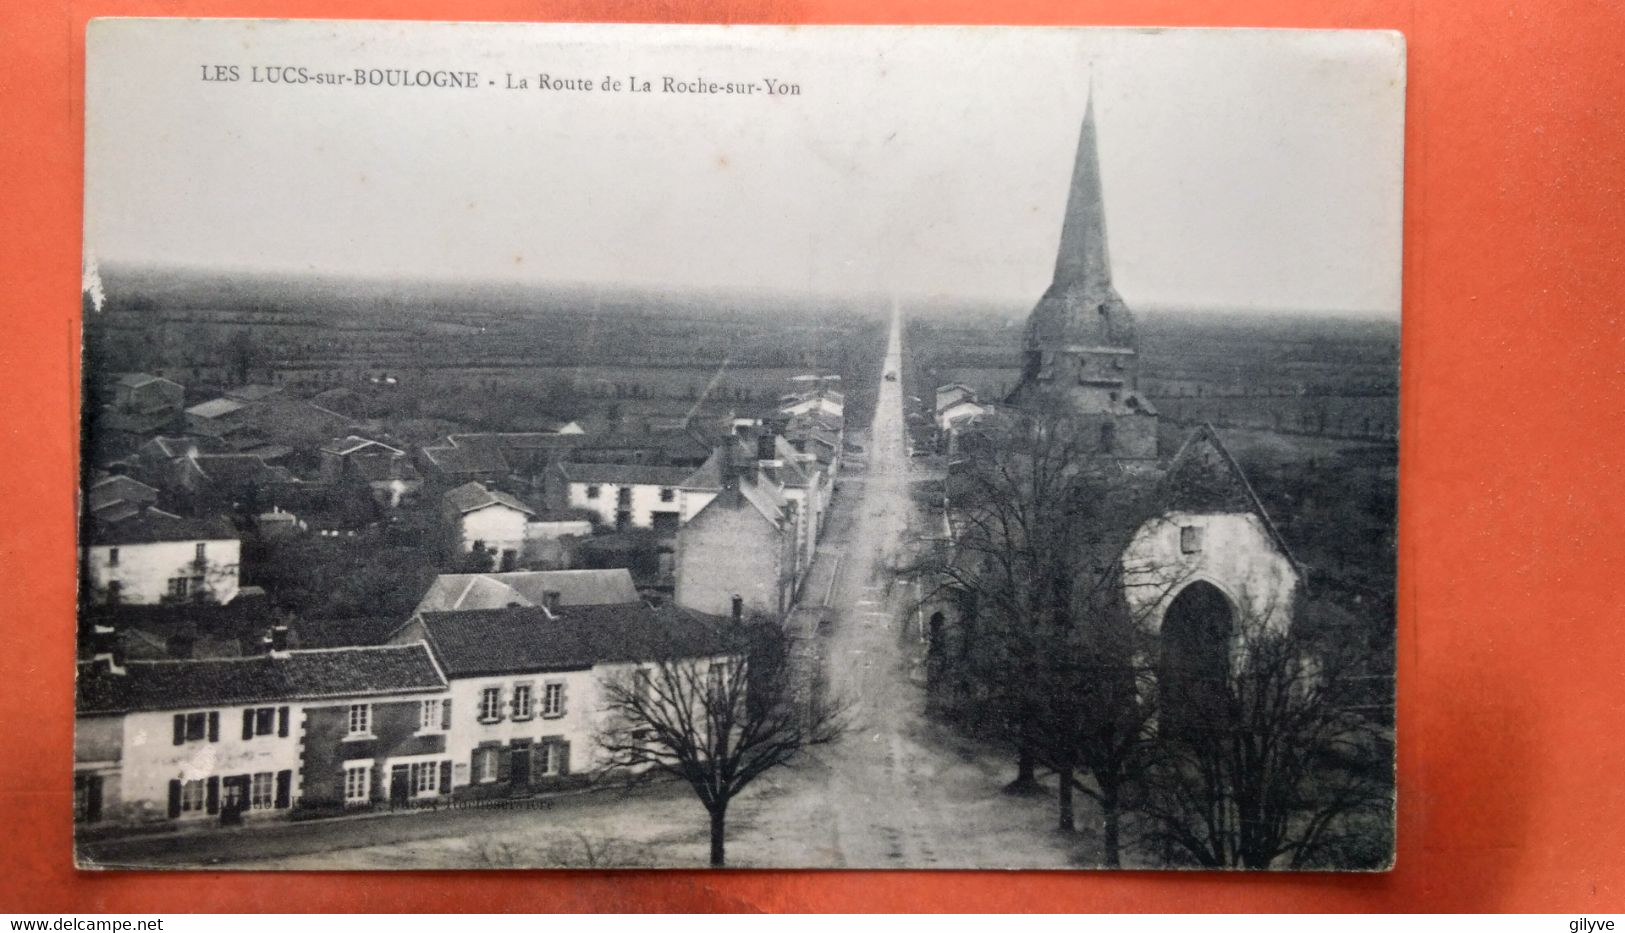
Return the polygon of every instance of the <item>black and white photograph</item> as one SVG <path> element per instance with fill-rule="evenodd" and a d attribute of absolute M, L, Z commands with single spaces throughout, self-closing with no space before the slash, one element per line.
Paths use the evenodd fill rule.
<path fill-rule="evenodd" d="M 1221 29 L 464 24 L 348 21 L 103 19 L 90 22 L 86 60 L 82 402 L 73 785 L 74 856 L 80 869 L 301 870 L 611 868 L 1385 870 L 1394 865 L 1395 670 L 1404 39 L 1390 32 Z"/>

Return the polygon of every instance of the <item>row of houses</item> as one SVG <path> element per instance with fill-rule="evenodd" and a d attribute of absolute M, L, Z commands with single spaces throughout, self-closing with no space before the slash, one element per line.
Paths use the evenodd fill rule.
<path fill-rule="evenodd" d="M 93 656 L 78 666 L 75 782 L 77 817 L 87 823 L 233 822 L 307 811 L 315 814 L 384 805 L 410 806 L 538 792 L 565 786 L 602 766 L 594 741 L 605 717 L 600 692 L 606 679 L 627 676 L 658 657 L 680 657 L 706 664 L 732 661 L 719 627 L 724 620 L 668 606 L 657 609 L 635 600 L 628 577 L 624 585 L 588 580 L 442 578 L 425 597 L 423 606 L 379 644 L 316 649 L 292 648 L 287 627 L 273 627 L 265 652 L 240 658 L 132 660 L 122 656 L 114 630 L 98 628 Z M 534 593 L 535 585 L 560 587 Z"/>
<path fill-rule="evenodd" d="M 81 820 L 115 822 L 241 820 L 290 813 L 528 793 L 565 784 L 595 770 L 600 685 L 659 652 L 717 660 L 716 625 L 725 617 L 782 618 L 793 604 L 825 522 L 844 445 L 843 398 L 822 390 L 785 399 L 764 417 L 733 419 L 711 437 L 688 430 L 635 436 L 566 434 L 453 434 L 412 454 L 405 446 L 351 432 L 320 443 L 306 476 L 252 454 L 214 451 L 207 436 L 157 434 L 138 446 L 137 471 L 98 471 L 86 492 L 88 535 L 82 549 L 91 623 L 79 670 L 76 796 Z M 260 536 L 310 532 L 310 492 L 341 494 L 382 511 L 419 507 L 432 492 L 452 557 L 477 551 L 490 555 L 487 572 L 444 574 L 428 589 L 409 619 L 274 624 L 263 644 L 227 646 L 227 635 L 192 624 L 141 633 L 126 622 L 201 602 L 224 612 L 241 606 L 241 535 L 225 517 L 191 517 L 158 507 L 179 490 L 206 488 L 226 473 Z M 650 603 L 626 569 L 528 571 L 551 541 L 641 530 L 670 545 L 672 598 Z M 232 416 L 216 406 L 187 418 Z"/>

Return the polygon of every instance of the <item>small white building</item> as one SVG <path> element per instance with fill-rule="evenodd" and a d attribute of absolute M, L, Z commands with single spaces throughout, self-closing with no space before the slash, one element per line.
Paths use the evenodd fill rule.
<path fill-rule="evenodd" d="M 593 463 L 569 463 L 556 465 L 554 473 L 562 494 L 559 505 L 566 508 L 586 510 L 595 514 L 602 525 L 618 529 L 634 528 L 651 529 L 659 533 L 674 534 L 683 521 L 683 486 L 694 470 L 687 467 L 652 466 L 632 464 Z"/>
<path fill-rule="evenodd" d="M 443 497 L 442 512 L 452 530 L 452 549 L 458 553 L 469 553 L 477 549 L 482 549 L 495 555 L 497 570 L 512 569 L 523 552 L 527 536 L 527 525 L 536 514 L 534 509 L 507 493 L 489 488 L 478 482 L 470 482 L 449 491 Z"/>
<path fill-rule="evenodd" d="M 225 518 L 188 519 L 149 507 L 115 522 L 96 522 L 81 552 L 91 600 L 97 604 L 230 603 L 238 595 L 241 548 L 239 537 Z"/>

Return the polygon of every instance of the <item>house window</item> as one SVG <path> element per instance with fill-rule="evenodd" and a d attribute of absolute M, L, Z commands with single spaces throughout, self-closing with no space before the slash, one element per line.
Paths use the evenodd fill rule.
<path fill-rule="evenodd" d="M 599 498 L 601 490 L 599 485 L 594 484 L 586 486 L 586 499 L 595 499 Z"/>
<path fill-rule="evenodd" d="M 672 502 L 675 498 L 675 490 L 671 488 L 662 488 L 660 491 L 660 502 Z"/>
<path fill-rule="evenodd" d="M 364 737 L 370 735 L 370 704 L 350 704 L 348 715 L 348 737 Z"/>
<path fill-rule="evenodd" d="M 420 706 L 420 719 L 419 732 L 440 731 L 442 724 L 442 701 L 437 699 L 422 700 Z"/>
<path fill-rule="evenodd" d="M 345 768 L 345 797 L 346 803 L 354 804 L 368 802 L 370 798 L 370 766 L 363 765 Z"/>
<path fill-rule="evenodd" d="M 120 549 L 116 547 L 113 547 L 108 549 L 108 566 L 115 567 L 119 565 Z"/>
<path fill-rule="evenodd" d="M 522 684 L 514 686 L 513 699 L 513 718 L 517 720 L 526 720 L 532 718 L 534 714 L 533 705 L 533 687 L 529 684 Z"/>
<path fill-rule="evenodd" d="M 195 546 L 195 560 L 200 563 L 206 561 L 206 543 L 202 542 L 198 542 Z"/>
<path fill-rule="evenodd" d="M 109 581 L 107 585 L 107 603 L 111 605 L 117 605 L 121 603 L 122 599 L 122 582 L 116 581 Z"/>
<path fill-rule="evenodd" d="M 182 813 L 201 812 L 205 809 L 206 793 L 205 780 L 187 780 L 182 784 L 180 802 L 180 809 Z"/>
<path fill-rule="evenodd" d="M 185 741 L 200 741 L 205 739 L 207 735 L 207 726 L 208 714 L 204 712 L 186 713 L 184 728 Z"/>
<path fill-rule="evenodd" d="M 272 707 L 265 707 L 254 710 L 254 735 L 263 736 L 272 734 L 276 728 L 276 709 Z"/>
<path fill-rule="evenodd" d="M 1180 528 L 1180 545 L 1182 553 L 1190 554 L 1202 551 L 1203 547 L 1203 527 L 1192 525 L 1187 525 Z"/>
<path fill-rule="evenodd" d="M 544 741 L 536 746 L 533 752 L 533 774 L 540 776 L 555 776 L 559 774 L 558 747 L 554 742 Z"/>
<path fill-rule="evenodd" d="M 250 799 L 250 808 L 255 810 L 270 809 L 274 807 L 274 782 L 275 776 L 273 772 L 261 772 L 253 774 Z"/>
<path fill-rule="evenodd" d="M 480 722 L 486 723 L 498 722 L 501 718 L 501 687 L 489 687 L 482 690 L 478 718 Z"/>
<path fill-rule="evenodd" d="M 474 780 L 481 783 L 494 782 L 497 778 L 500 749 L 493 747 L 477 748 L 474 753 Z"/>
<path fill-rule="evenodd" d="M 564 716 L 565 685 L 561 682 L 548 682 L 544 687 L 542 716 L 551 718 Z"/>
<path fill-rule="evenodd" d="M 430 795 L 438 793 L 439 762 L 413 762 L 410 767 L 410 779 L 415 795 Z"/>
<path fill-rule="evenodd" d="M 168 595 L 173 598 L 178 599 L 184 599 L 188 597 L 190 593 L 191 583 L 191 577 L 179 576 L 168 579 Z"/>

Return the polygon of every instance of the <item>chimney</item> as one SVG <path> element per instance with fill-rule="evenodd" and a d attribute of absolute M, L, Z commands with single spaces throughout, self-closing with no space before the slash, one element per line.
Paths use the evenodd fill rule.
<path fill-rule="evenodd" d="M 734 594 L 731 598 L 731 614 L 733 622 L 738 623 L 742 621 L 743 611 L 743 601 L 742 596 L 738 594 Z"/>
<path fill-rule="evenodd" d="M 122 676 L 125 672 L 124 663 L 125 659 L 122 644 L 114 627 L 99 625 L 93 626 L 92 637 L 93 660 L 106 665 L 108 673 Z"/>
<path fill-rule="evenodd" d="M 556 590 L 549 590 L 544 592 L 543 597 L 543 607 L 550 616 L 556 616 L 561 608 L 561 592 Z"/>

